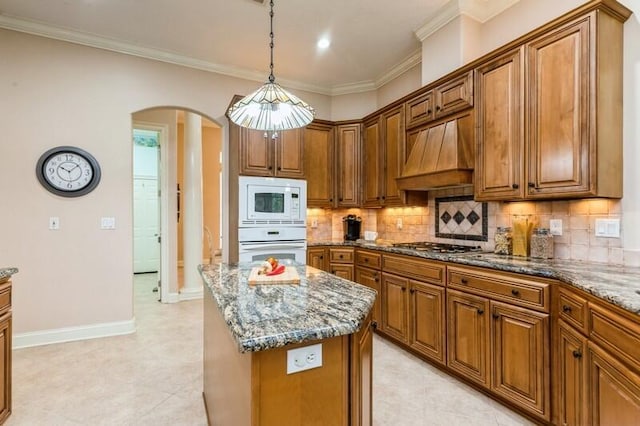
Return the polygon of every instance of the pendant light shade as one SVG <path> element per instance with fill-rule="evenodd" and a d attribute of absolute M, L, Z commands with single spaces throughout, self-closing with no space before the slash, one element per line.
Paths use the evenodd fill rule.
<path fill-rule="evenodd" d="M 229 108 L 228 115 L 231 121 L 240 126 L 251 129 L 266 131 L 278 131 L 303 127 L 307 125 L 313 120 L 315 112 L 313 108 L 294 95 L 288 92 L 275 82 L 273 71 L 273 49 L 274 45 L 273 38 L 273 0 L 270 1 L 270 9 L 271 28 L 270 35 L 270 51 L 271 57 L 270 68 L 271 72 L 267 83 L 254 92 L 239 101 Z"/>

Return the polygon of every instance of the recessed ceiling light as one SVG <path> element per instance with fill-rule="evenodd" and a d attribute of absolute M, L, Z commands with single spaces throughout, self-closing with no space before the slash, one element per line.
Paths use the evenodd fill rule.
<path fill-rule="evenodd" d="M 330 40 L 327 38 L 322 38 L 318 41 L 317 46 L 317 47 L 321 49 L 325 49 L 329 47 L 330 45 Z"/>

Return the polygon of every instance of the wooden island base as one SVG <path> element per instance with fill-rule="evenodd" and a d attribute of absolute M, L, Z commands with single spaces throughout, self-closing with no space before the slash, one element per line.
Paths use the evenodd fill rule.
<path fill-rule="evenodd" d="M 353 334 L 309 342 L 256 352 L 240 353 L 213 298 L 204 297 L 204 385 L 203 394 L 209 424 L 217 426 L 326 425 L 371 425 L 372 336 L 369 317 L 360 330 Z M 287 375 L 287 351 L 291 349 L 322 343 L 322 367 Z"/>

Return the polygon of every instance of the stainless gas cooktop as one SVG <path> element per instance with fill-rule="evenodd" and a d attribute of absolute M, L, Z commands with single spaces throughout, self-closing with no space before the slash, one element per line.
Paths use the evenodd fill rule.
<path fill-rule="evenodd" d="M 394 243 L 393 247 L 413 249 L 419 251 L 424 251 L 440 253 L 463 253 L 482 250 L 480 246 L 467 246 L 461 245 L 426 242 L 407 242 L 405 243 Z"/>

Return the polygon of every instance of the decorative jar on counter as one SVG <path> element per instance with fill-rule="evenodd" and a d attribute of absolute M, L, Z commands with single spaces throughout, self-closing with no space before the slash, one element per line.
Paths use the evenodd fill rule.
<path fill-rule="evenodd" d="M 553 248 L 554 250 L 553 236 L 548 228 L 534 228 L 531 238 L 531 257 L 536 258 L 549 259 L 553 258 Z"/>
<path fill-rule="evenodd" d="M 494 239 L 495 246 L 494 251 L 495 254 L 508 255 L 512 254 L 512 227 L 498 227 L 495 234 Z"/>

